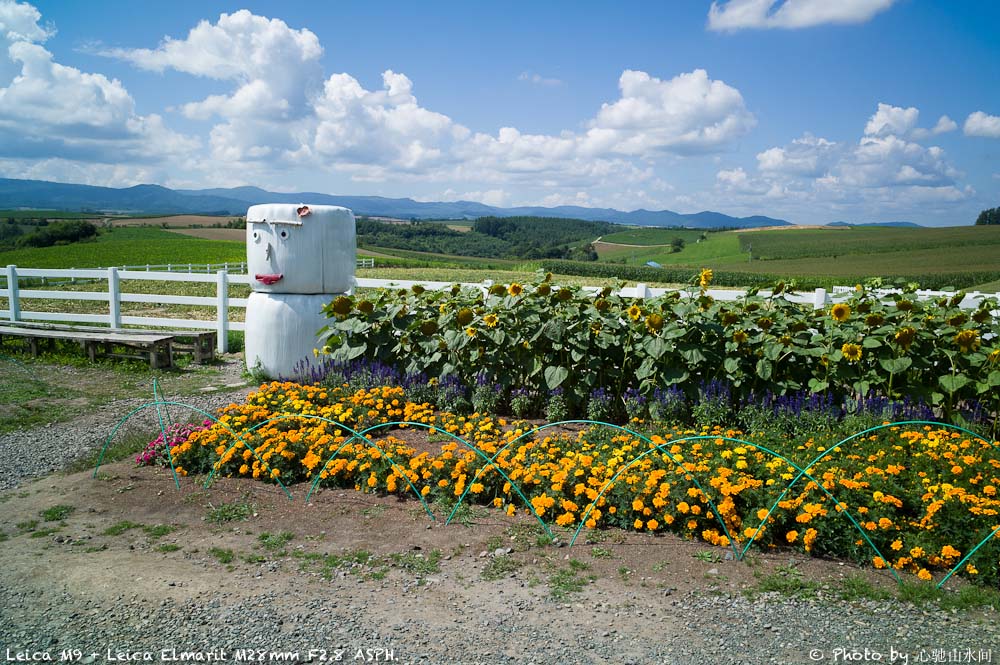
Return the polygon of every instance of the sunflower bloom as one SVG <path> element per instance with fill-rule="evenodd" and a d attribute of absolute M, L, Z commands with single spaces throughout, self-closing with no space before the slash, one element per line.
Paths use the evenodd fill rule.
<path fill-rule="evenodd" d="M 916 335 L 916 330 L 909 326 L 905 326 L 897 331 L 894 336 L 895 341 L 902 349 L 907 350 L 909 349 Z"/>
<path fill-rule="evenodd" d="M 700 288 L 706 288 L 710 285 L 713 278 L 713 271 L 707 268 L 700 271 L 699 276 L 699 284 Z"/>
<path fill-rule="evenodd" d="M 495 328 L 499 322 L 497 315 L 490 313 L 485 316 L 483 320 L 486 325 L 491 328 Z"/>
<path fill-rule="evenodd" d="M 955 335 L 954 340 L 955 344 L 959 346 L 960 350 L 964 353 L 977 350 L 980 346 L 981 341 L 978 333 L 974 330 L 963 330 Z"/>
<path fill-rule="evenodd" d="M 523 291 L 523 286 L 518 283 L 513 283 L 508 286 L 508 291 L 511 296 L 516 296 L 520 295 Z"/>
<path fill-rule="evenodd" d="M 633 304 L 627 309 L 627 314 L 631 320 L 636 321 L 640 319 L 642 315 L 642 309 L 637 305 Z"/>
<path fill-rule="evenodd" d="M 833 306 L 830 311 L 830 315 L 836 322 L 844 322 L 851 316 L 851 309 L 849 305 L 842 303 L 838 303 Z"/>
<path fill-rule="evenodd" d="M 858 362 L 862 356 L 862 348 L 860 345 L 851 343 L 845 343 L 841 348 L 842 353 L 846 360 L 852 363 Z"/>

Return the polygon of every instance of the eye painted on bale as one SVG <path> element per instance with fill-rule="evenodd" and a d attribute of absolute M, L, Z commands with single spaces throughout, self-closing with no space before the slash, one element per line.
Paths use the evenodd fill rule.
<path fill-rule="evenodd" d="M 279 235 L 282 239 L 286 239 L 287 238 L 289 234 L 287 230 L 284 230 L 280 231 Z"/>
<path fill-rule="evenodd" d="M 259 232 L 258 231 L 254 231 L 252 235 L 254 242 L 259 242 L 261 238 L 261 236 Z"/>

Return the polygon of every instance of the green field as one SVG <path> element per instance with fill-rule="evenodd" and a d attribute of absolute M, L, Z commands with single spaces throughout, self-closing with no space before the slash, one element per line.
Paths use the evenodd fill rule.
<path fill-rule="evenodd" d="M 902 277 L 919 281 L 921 276 L 934 274 L 938 283 L 953 274 L 957 285 L 995 292 L 1000 281 L 1000 227 L 969 226 L 948 228 L 903 228 L 799 229 L 710 233 L 702 242 L 688 243 L 681 252 L 673 253 L 669 247 L 653 246 L 670 237 L 670 229 L 639 229 L 604 237 L 597 247 L 601 262 L 642 265 L 651 260 L 666 266 L 708 267 L 716 270 L 777 275 L 789 278 L 819 278 L 852 283 L 870 277 Z M 604 244 L 619 239 L 620 245 Z"/>
<path fill-rule="evenodd" d="M 42 248 L 26 248 L 0 252 L 0 266 L 12 264 L 27 268 L 91 268 L 127 265 L 181 263 L 208 263 L 239 262 L 247 260 L 245 242 L 208 240 L 184 236 L 154 227 L 122 227 L 103 231 L 94 241 Z"/>
<path fill-rule="evenodd" d="M 848 255 L 897 254 L 926 251 L 944 251 L 961 248 L 992 246 L 1000 257 L 1000 226 L 966 226 L 947 228 L 930 228 L 856 227 L 842 230 L 820 229 L 773 230 L 741 233 L 739 237 L 741 249 L 746 252 L 752 247 L 754 257 L 761 259 L 792 259 L 814 257 L 839 257 Z"/>

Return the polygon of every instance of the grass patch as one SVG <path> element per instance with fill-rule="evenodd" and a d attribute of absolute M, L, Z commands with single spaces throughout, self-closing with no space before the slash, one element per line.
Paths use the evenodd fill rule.
<path fill-rule="evenodd" d="M 691 555 L 697 560 L 708 563 L 719 563 L 722 559 L 718 552 L 716 552 L 709 550 L 703 550 Z"/>
<path fill-rule="evenodd" d="M 609 559 L 613 558 L 613 553 L 609 549 L 601 547 L 596 546 L 592 547 L 590 553 L 592 557 L 602 559 Z"/>
<path fill-rule="evenodd" d="M 431 574 L 440 572 L 440 567 L 439 563 L 442 557 L 442 552 L 438 549 L 434 549 L 426 557 L 421 553 L 416 552 L 394 553 L 390 555 L 390 559 L 394 565 L 404 570 L 419 574 Z"/>
<path fill-rule="evenodd" d="M 580 592 L 590 583 L 597 579 L 595 575 L 582 575 L 583 572 L 590 569 L 590 565 L 575 559 L 569 559 L 567 568 L 560 568 L 550 575 L 548 581 L 551 597 L 556 600 L 564 600 L 571 594 Z"/>
<path fill-rule="evenodd" d="M 182 547 L 180 545 L 172 543 L 164 543 L 158 545 L 155 549 L 160 552 L 167 553 L 179 551 Z"/>
<path fill-rule="evenodd" d="M 221 564 L 229 564 L 234 560 L 235 556 L 233 550 L 213 547 L 208 550 L 209 554 L 218 560 Z"/>
<path fill-rule="evenodd" d="M 255 553 L 246 553 L 242 557 L 245 562 L 249 564 L 256 564 L 266 562 L 267 558 L 263 555 Z"/>
<path fill-rule="evenodd" d="M 282 532 L 278 534 L 271 534 L 266 532 L 260 534 L 258 538 L 262 547 L 270 551 L 276 551 L 281 549 L 294 538 L 294 534 L 290 532 Z"/>
<path fill-rule="evenodd" d="M 922 605 L 935 602 L 941 600 L 945 593 L 931 583 L 920 581 L 914 581 L 904 580 L 899 585 L 897 592 L 898 598 L 903 601 L 912 603 L 918 605 Z"/>
<path fill-rule="evenodd" d="M 40 538 L 55 534 L 61 530 L 61 527 L 57 526 L 56 527 L 46 528 L 34 531 L 31 532 L 29 538 Z"/>
<path fill-rule="evenodd" d="M 177 530 L 177 527 L 170 525 L 157 524 L 159 525 L 147 526 L 143 527 L 143 530 L 151 540 L 156 540 Z"/>
<path fill-rule="evenodd" d="M 50 522 L 63 520 L 77 509 L 73 506 L 61 504 L 59 505 L 53 506 L 41 512 L 40 514 L 44 521 Z"/>
<path fill-rule="evenodd" d="M 38 524 L 38 520 L 28 520 L 26 521 L 18 522 L 15 526 L 22 532 L 28 532 L 33 531 L 37 528 Z"/>
<path fill-rule="evenodd" d="M 791 566 L 776 568 L 776 572 L 762 577 L 756 587 L 745 592 L 751 597 L 759 593 L 775 592 L 786 597 L 801 598 L 813 597 L 821 589 L 821 584 L 816 581 L 803 579 L 802 572 Z"/>
<path fill-rule="evenodd" d="M 9 536 L 5 533 L 7 532 L 0 531 L 0 542 L 4 542 L 9 539 Z"/>
<path fill-rule="evenodd" d="M 872 600 L 885 600 L 892 597 L 892 593 L 874 586 L 864 577 L 860 575 L 851 575 L 842 580 L 839 594 L 841 598 L 848 601 L 869 599 Z"/>
<path fill-rule="evenodd" d="M 506 577 L 520 568 L 520 562 L 509 556 L 493 557 L 482 570 L 480 575 L 482 579 L 489 581 L 495 581 Z"/>
<path fill-rule="evenodd" d="M 126 520 L 117 523 L 106 529 L 103 533 L 106 536 L 117 536 L 133 529 L 142 527 L 143 525 Z"/>
<path fill-rule="evenodd" d="M 250 519 L 253 515 L 255 511 L 254 507 L 246 498 L 229 503 L 224 503 L 217 506 L 210 506 L 210 509 L 205 519 L 209 522 L 217 524 L 221 524 L 236 521 L 245 521 Z"/>
<path fill-rule="evenodd" d="M 968 585 L 963 587 L 957 593 L 945 593 L 940 600 L 940 606 L 944 609 L 969 609 L 983 607 L 1000 608 L 1000 591 L 995 589 Z"/>

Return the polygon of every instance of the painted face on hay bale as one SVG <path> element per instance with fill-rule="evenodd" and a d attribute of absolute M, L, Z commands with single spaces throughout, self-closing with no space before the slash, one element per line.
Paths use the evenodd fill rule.
<path fill-rule="evenodd" d="M 351 288 L 355 261 L 355 239 L 353 215 L 346 209 L 333 206 L 315 206 L 274 204 L 253 206 L 247 212 L 247 245 L 248 267 L 254 291 L 262 292 L 311 294 L 344 292 Z"/>

